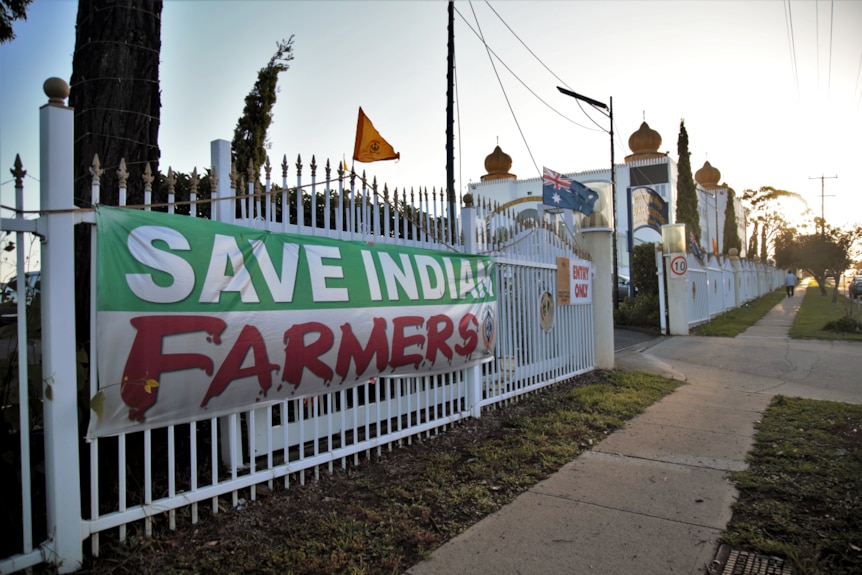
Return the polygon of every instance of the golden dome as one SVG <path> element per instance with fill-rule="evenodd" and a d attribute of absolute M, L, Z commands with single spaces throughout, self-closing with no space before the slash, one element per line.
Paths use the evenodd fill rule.
<path fill-rule="evenodd" d="M 492 153 L 487 156 L 484 163 L 487 174 L 480 177 L 482 181 L 501 179 L 516 179 L 516 175 L 508 173 L 512 165 L 512 158 L 507 154 L 497 145 Z"/>
<path fill-rule="evenodd" d="M 652 158 L 663 157 L 664 154 L 657 152 L 662 142 L 662 138 L 658 132 L 650 128 L 648 124 L 644 120 L 638 130 L 631 135 L 628 142 L 629 146 L 633 153 L 625 158 L 626 162 Z"/>
<path fill-rule="evenodd" d="M 719 170 L 713 167 L 707 160 L 702 167 L 695 174 L 695 181 L 705 189 L 712 189 L 719 188 L 719 182 L 721 178 L 721 174 Z"/>

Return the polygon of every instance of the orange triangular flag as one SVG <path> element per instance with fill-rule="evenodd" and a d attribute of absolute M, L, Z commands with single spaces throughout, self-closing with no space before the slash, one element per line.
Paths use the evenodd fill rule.
<path fill-rule="evenodd" d="M 400 153 L 395 152 L 393 148 L 379 133 L 374 127 L 372 123 L 366 116 L 360 106 L 359 111 L 353 160 L 361 162 L 370 162 L 395 159 L 400 159 Z"/>

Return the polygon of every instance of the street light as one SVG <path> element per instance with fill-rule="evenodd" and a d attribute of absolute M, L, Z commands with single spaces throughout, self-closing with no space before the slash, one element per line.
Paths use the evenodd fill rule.
<path fill-rule="evenodd" d="M 557 89 L 563 94 L 585 102 L 602 112 L 609 118 L 610 126 L 609 132 L 610 136 L 611 177 L 612 205 L 612 216 L 613 220 L 612 235 L 613 281 L 614 286 L 613 293 L 613 304 L 615 309 L 619 307 L 618 283 L 617 226 L 616 201 L 615 170 L 614 152 L 613 111 L 612 96 L 609 100 L 610 106 L 588 97 L 576 93 L 558 86 Z"/>

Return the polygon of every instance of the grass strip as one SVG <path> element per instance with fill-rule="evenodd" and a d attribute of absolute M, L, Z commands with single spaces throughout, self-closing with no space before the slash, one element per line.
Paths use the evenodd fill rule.
<path fill-rule="evenodd" d="M 789 332 L 790 338 L 806 338 L 828 340 L 855 341 L 862 341 L 862 333 L 841 332 L 825 330 L 824 326 L 829 322 L 853 315 L 858 316 L 860 312 L 860 302 L 853 302 L 840 293 L 836 303 L 832 303 L 832 288 L 828 286 L 826 295 L 821 295 L 818 284 L 811 278 L 802 304 L 796 315 L 793 325 Z"/>
<path fill-rule="evenodd" d="M 290 489 L 258 490 L 258 498 L 241 511 L 230 511 L 172 531 L 166 529 L 163 518 L 158 518 L 157 537 L 147 541 L 130 537 L 137 545 L 115 545 L 87 563 L 81 573 L 95 574 L 184 573 L 223 573 L 316 575 L 321 574 L 401 574 L 430 552 L 547 477 L 682 383 L 649 373 L 598 370 L 555 385 L 483 413 L 480 419 L 468 419 L 440 433 L 414 439 L 412 444 L 374 457 L 358 466 L 336 471 L 301 487 L 292 479 Z"/>
<path fill-rule="evenodd" d="M 776 396 L 759 424 L 754 447 L 748 457 L 749 469 L 730 475 L 741 494 L 733 507 L 733 516 L 721 540 L 734 547 L 762 554 L 784 557 L 791 563 L 794 575 L 848 575 L 862 573 L 862 416 L 862 405 L 856 405 Z"/>
<path fill-rule="evenodd" d="M 691 332 L 695 335 L 729 337 L 735 337 L 759 320 L 774 307 L 779 304 L 786 294 L 783 288 L 764 295 L 741 306 L 719 315 L 704 324 L 695 327 Z"/>

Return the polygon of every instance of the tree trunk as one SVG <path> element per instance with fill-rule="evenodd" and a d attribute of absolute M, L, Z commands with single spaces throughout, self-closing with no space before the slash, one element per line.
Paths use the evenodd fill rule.
<path fill-rule="evenodd" d="M 119 196 L 117 173 L 121 159 L 125 159 L 128 172 L 128 203 L 133 205 L 143 203 L 143 183 L 141 177 L 148 162 L 154 175 L 158 172 L 159 151 L 158 136 L 160 116 L 159 64 L 162 0 L 79 0 L 76 28 L 76 41 L 70 90 L 69 105 L 74 108 L 74 152 L 75 174 L 74 196 L 77 205 L 89 207 L 92 203 L 90 168 L 97 153 L 104 171 L 101 177 L 100 204 L 117 205 Z M 76 305 L 79 342 L 83 344 L 89 339 L 88 329 L 90 256 L 89 230 L 80 225 L 76 237 Z"/>

